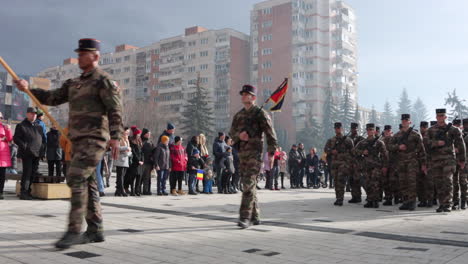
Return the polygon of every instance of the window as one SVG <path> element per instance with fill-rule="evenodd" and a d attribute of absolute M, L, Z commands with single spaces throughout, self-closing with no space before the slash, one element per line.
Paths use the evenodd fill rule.
<path fill-rule="evenodd" d="M 263 83 L 267 82 L 271 82 L 272 81 L 272 77 L 270 76 L 263 76 L 262 78 L 262 82 L 265 82 Z"/>
<path fill-rule="evenodd" d="M 272 40 L 272 34 L 267 34 L 262 36 L 262 41 L 265 41 Z"/>
<path fill-rule="evenodd" d="M 153 77 L 154 79 L 159 78 L 159 73 L 157 72 L 153 74 Z"/>
<path fill-rule="evenodd" d="M 262 65 L 263 70 L 264 69 L 271 68 L 272 67 L 272 63 L 270 61 L 266 61 L 268 62 L 264 62 Z"/>
<path fill-rule="evenodd" d="M 130 67 L 125 67 L 124 70 L 124 72 L 130 72 Z"/>
<path fill-rule="evenodd" d="M 266 8 L 262 10 L 262 12 L 264 15 L 269 14 L 273 13 L 272 12 L 272 8 L 270 7 L 271 8 Z"/>
<path fill-rule="evenodd" d="M 200 44 L 204 45 L 202 44 L 208 44 L 208 38 L 205 38 L 200 40 Z"/>
<path fill-rule="evenodd" d="M 196 58 L 196 54 L 194 53 L 189 55 L 188 55 L 187 59 L 190 60 L 195 59 Z"/>
<path fill-rule="evenodd" d="M 262 50 L 262 55 L 267 55 L 272 54 L 272 49 L 270 48 L 266 48 Z"/>
<path fill-rule="evenodd" d="M 191 47 L 196 45 L 196 41 L 190 41 L 189 43 L 188 41 L 188 46 Z"/>
<path fill-rule="evenodd" d="M 126 84 L 130 83 L 130 78 L 126 78 L 125 80 L 124 78 L 124 84 Z"/>
<path fill-rule="evenodd" d="M 201 77 L 200 80 L 201 83 L 208 83 L 208 78 L 206 77 Z"/>
<path fill-rule="evenodd" d="M 128 55 L 124 57 L 124 61 L 129 61 L 130 59 L 130 55 Z"/>
<path fill-rule="evenodd" d="M 200 52 L 200 57 L 204 57 L 208 56 L 208 51 L 204 51 Z"/>
<path fill-rule="evenodd" d="M 268 21 L 264 21 L 262 24 L 262 28 L 267 28 L 272 26 L 272 21 L 270 20 Z"/>
<path fill-rule="evenodd" d="M 122 62 L 122 58 L 116 58 L 115 62 L 118 63 Z"/>
<path fill-rule="evenodd" d="M 127 89 L 125 89 L 124 92 L 125 95 L 129 95 L 129 92 L 131 92 Z"/>
<path fill-rule="evenodd" d="M 196 68 L 195 66 L 190 66 L 192 67 L 188 67 L 187 71 L 190 72 L 195 72 Z"/>
<path fill-rule="evenodd" d="M 208 64 L 204 64 L 200 65 L 200 70 L 207 70 L 208 68 Z"/>

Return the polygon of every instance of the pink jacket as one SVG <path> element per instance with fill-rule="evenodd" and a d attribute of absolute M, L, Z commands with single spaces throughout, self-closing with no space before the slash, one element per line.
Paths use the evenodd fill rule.
<path fill-rule="evenodd" d="M 0 167 L 10 167 L 11 165 L 11 159 L 9 146 L 9 142 L 11 142 L 13 138 L 12 133 L 10 129 L 6 129 L 4 125 L 0 123 Z"/>

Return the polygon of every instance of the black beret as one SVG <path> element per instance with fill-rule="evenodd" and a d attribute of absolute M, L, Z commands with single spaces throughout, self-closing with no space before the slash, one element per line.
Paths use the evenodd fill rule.
<path fill-rule="evenodd" d="M 380 126 L 377 126 L 375 127 L 376 131 L 380 131 Z"/>
<path fill-rule="evenodd" d="M 402 114 L 401 116 L 401 120 L 407 120 L 411 118 L 410 114 Z"/>
<path fill-rule="evenodd" d="M 429 125 L 430 124 L 426 121 L 421 121 L 420 123 L 420 127 L 422 127 L 427 128 Z"/>
<path fill-rule="evenodd" d="M 436 109 L 436 114 L 445 114 L 446 113 L 446 109 Z"/>
<path fill-rule="evenodd" d="M 241 92 L 240 90 L 240 95 L 245 92 L 250 94 L 256 96 L 256 88 L 254 86 L 247 84 L 243 86 Z"/>
<path fill-rule="evenodd" d="M 77 49 L 75 49 L 75 52 L 84 51 L 100 51 L 100 41 L 96 39 L 89 38 L 79 39 L 79 44 Z"/>
<path fill-rule="evenodd" d="M 180 136 L 176 136 L 174 139 L 175 144 L 176 143 L 180 141 L 181 139 L 181 137 Z"/>
<path fill-rule="evenodd" d="M 358 128 L 359 124 L 357 123 L 351 123 L 351 128 L 353 129 Z"/>
<path fill-rule="evenodd" d="M 384 130 L 391 130 L 392 128 L 392 126 L 390 125 L 385 125 L 384 128 Z"/>
<path fill-rule="evenodd" d="M 467 124 L 468 124 L 468 118 L 464 118 L 466 119 L 462 119 L 464 120 L 462 121 L 464 125 Z"/>
<path fill-rule="evenodd" d="M 461 119 L 454 119 L 452 122 L 453 125 L 461 125 Z"/>
<path fill-rule="evenodd" d="M 370 129 L 375 128 L 375 124 L 373 123 L 369 123 L 367 124 L 366 125 L 366 129 Z"/>
<path fill-rule="evenodd" d="M 341 128 L 342 127 L 342 123 L 341 122 L 337 122 L 335 123 L 334 124 L 334 128 Z"/>

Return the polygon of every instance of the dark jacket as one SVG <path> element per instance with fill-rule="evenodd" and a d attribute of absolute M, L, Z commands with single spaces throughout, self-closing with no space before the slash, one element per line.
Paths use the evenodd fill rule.
<path fill-rule="evenodd" d="M 154 164 L 155 167 L 159 167 L 159 170 L 166 170 L 170 169 L 171 166 L 170 161 L 170 151 L 169 146 L 161 143 L 156 148 L 154 152 L 153 158 Z"/>
<path fill-rule="evenodd" d="M 194 149 L 198 149 L 197 145 L 195 145 L 197 144 L 193 142 L 189 142 L 187 145 L 186 150 L 186 152 L 189 157 L 192 156 L 193 152 Z"/>
<path fill-rule="evenodd" d="M 298 150 L 300 161 L 299 167 L 301 168 L 305 168 L 306 164 L 306 155 L 304 149 L 298 148 Z"/>
<path fill-rule="evenodd" d="M 11 168 L 16 170 L 17 168 L 17 162 L 18 146 L 14 143 L 13 142 L 10 146 L 11 164 Z"/>
<path fill-rule="evenodd" d="M 224 161 L 225 171 L 231 175 L 235 173 L 234 160 L 233 156 L 231 152 L 226 152 L 226 157 L 225 155 Z"/>
<path fill-rule="evenodd" d="M 48 162 L 49 161 L 57 161 L 62 160 L 62 157 L 63 153 L 59 143 L 60 135 L 59 131 L 51 129 L 47 134 L 47 148 L 46 153 Z"/>
<path fill-rule="evenodd" d="M 174 144 L 174 140 L 175 138 L 173 134 L 169 134 L 165 129 L 162 134 L 159 136 L 157 144 L 159 145 L 161 142 L 161 140 L 162 136 L 166 136 L 169 137 L 169 145 L 170 145 Z"/>
<path fill-rule="evenodd" d="M 153 159 L 153 155 L 155 148 L 154 144 L 150 141 L 147 139 L 143 139 L 143 145 L 141 149 L 142 151 L 144 164 L 147 164 L 154 165 Z"/>
<path fill-rule="evenodd" d="M 213 144 L 213 155 L 215 156 L 214 165 L 219 167 L 220 163 L 225 156 L 224 154 L 226 150 L 227 144 L 224 142 L 226 141 L 220 140 L 219 138 L 215 140 Z"/>
<path fill-rule="evenodd" d="M 144 157 L 142 150 L 142 147 L 141 147 L 137 144 L 130 142 L 130 146 L 132 150 L 131 163 L 129 167 L 128 172 L 131 175 L 142 175 L 143 167 L 138 163 L 143 161 Z"/>
<path fill-rule="evenodd" d="M 18 146 L 18 157 L 24 158 L 31 157 L 40 157 L 41 153 L 41 146 L 45 143 L 46 139 L 41 126 L 36 123 L 32 123 L 25 118 L 21 123 L 16 126 L 14 137 L 13 136 L 14 141 Z"/>
<path fill-rule="evenodd" d="M 203 169 L 205 166 L 204 162 L 202 158 L 197 158 L 194 156 L 190 156 L 189 158 L 187 167 L 190 174 L 195 174 L 197 173 L 197 169 Z M 194 168 L 196 169 L 193 169 Z"/>
<path fill-rule="evenodd" d="M 288 161 L 289 169 L 297 168 L 299 167 L 299 163 L 301 159 L 300 156 L 299 152 L 296 150 L 291 149 L 289 153 L 289 157 Z"/>
<path fill-rule="evenodd" d="M 308 167 L 315 167 L 315 170 L 319 169 L 318 168 L 319 160 L 317 155 L 311 156 L 310 152 L 307 156 L 305 166 L 306 164 L 306 169 L 310 168 Z"/>

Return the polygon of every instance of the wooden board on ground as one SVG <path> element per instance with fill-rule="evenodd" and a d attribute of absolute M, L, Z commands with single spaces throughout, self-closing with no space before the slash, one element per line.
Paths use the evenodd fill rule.
<path fill-rule="evenodd" d="M 71 191 L 67 184 L 63 183 L 33 183 L 31 187 L 31 196 L 42 199 L 65 199 L 71 197 Z M 16 186 L 16 194 L 19 195 L 20 193 L 21 186 L 19 181 L 17 181 Z"/>

